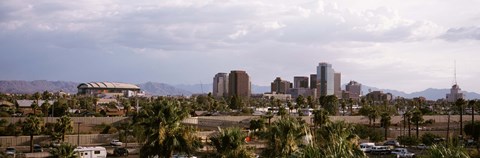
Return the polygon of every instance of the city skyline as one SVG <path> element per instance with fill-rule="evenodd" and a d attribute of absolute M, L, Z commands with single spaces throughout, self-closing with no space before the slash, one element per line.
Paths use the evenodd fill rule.
<path fill-rule="evenodd" d="M 189 84 L 210 83 L 215 74 L 224 70 L 244 70 L 248 72 L 252 84 L 267 86 L 276 76 L 288 81 L 293 81 L 294 76 L 308 76 L 316 72 L 315 66 L 320 62 L 329 62 L 341 73 L 342 85 L 351 80 L 367 85 L 410 92 L 420 91 L 429 88 L 450 88 L 453 84 L 454 59 L 457 61 L 457 82 L 463 91 L 480 92 L 480 87 L 476 80 L 480 75 L 479 65 L 480 35 L 478 1 L 464 1 L 460 2 L 427 0 L 423 1 L 386 1 L 374 0 L 358 1 L 340 0 L 335 2 L 321 1 L 203 1 L 194 2 L 184 1 L 144 1 L 128 2 L 87 0 L 78 2 L 5 0 L 0 3 L 0 75 L 0 80 L 57 80 L 81 82 L 100 81 L 115 81 L 131 83 L 141 83 L 149 81 L 173 84 Z"/>

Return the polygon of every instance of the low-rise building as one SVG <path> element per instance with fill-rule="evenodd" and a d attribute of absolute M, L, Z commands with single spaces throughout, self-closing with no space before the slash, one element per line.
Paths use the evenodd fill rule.
<path fill-rule="evenodd" d="M 139 96 L 143 96 L 145 94 L 139 90 L 141 89 L 136 85 L 126 83 L 110 82 L 90 82 L 88 83 L 82 83 L 77 86 L 79 95 L 91 95 L 99 97 L 101 97 L 105 95 L 113 95 L 127 97 Z"/>

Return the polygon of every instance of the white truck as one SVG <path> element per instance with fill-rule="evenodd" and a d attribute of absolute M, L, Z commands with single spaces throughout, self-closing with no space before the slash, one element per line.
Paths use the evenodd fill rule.
<path fill-rule="evenodd" d="M 415 157 L 415 154 L 411 152 L 410 152 L 405 148 L 396 148 L 392 150 L 391 153 L 395 155 L 396 155 L 397 158 L 411 158 Z"/>
<path fill-rule="evenodd" d="M 372 147 L 376 146 L 375 145 L 374 143 L 362 143 L 358 146 L 360 146 L 360 150 L 366 153 L 369 153 Z"/>
<path fill-rule="evenodd" d="M 77 147 L 74 151 L 79 157 L 80 158 L 106 158 L 107 156 L 106 148 L 102 147 Z"/>

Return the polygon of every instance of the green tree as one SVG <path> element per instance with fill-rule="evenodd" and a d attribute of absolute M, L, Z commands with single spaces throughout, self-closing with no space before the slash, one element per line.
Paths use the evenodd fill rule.
<path fill-rule="evenodd" d="M 301 123 L 296 119 L 291 117 L 284 117 L 274 122 L 272 126 L 269 126 L 267 130 L 263 136 L 263 138 L 267 140 L 267 145 L 266 149 L 261 154 L 266 157 L 287 157 L 291 156 L 299 150 L 299 145 L 301 144 L 302 138 L 305 134 L 306 128 L 305 124 Z"/>
<path fill-rule="evenodd" d="M 473 122 L 475 123 L 470 123 L 465 125 L 464 131 L 467 136 L 471 136 L 474 140 L 479 140 L 480 136 L 480 122 Z"/>
<path fill-rule="evenodd" d="M 174 152 L 183 152 L 189 155 L 193 153 L 200 145 L 200 139 L 195 136 L 195 130 L 188 126 L 182 125 L 181 121 L 187 117 L 189 110 L 184 108 L 178 100 L 157 99 L 151 104 L 144 106 L 135 120 L 138 125 L 143 129 L 143 134 L 145 138 L 142 142 L 143 145 L 140 150 L 140 157 L 145 157 L 150 158 L 156 156 L 170 158 Z"/>
<path fill-rule="evenodd" d="M 423 120 L 423 115 L 421 111 L 417 109 L 415 109 L 412 113 L 411 121 L 415 123 L 416 127 L 416 136 L 418 140 L 419 138 L 419 125 L 422 121 L 423 123 L 424 118 Z"/>
<path fill-rule="evenodd" d="M 336 115 L 338 110 L 338 98 L 334 95 L 329 95 L 327 96 L 321 96 L 319 100 L 321 106 L 326 110 L 327 110 L 330 115 Z"/>
<path fill-rule="evenodd" d="M 42 103 L 41 107 L 42 113 L 45 115 L 43 116 L 48 116 L 49 112 L 49 109 L 51 106 L 48 100 L 46 100 Z"/>
<path fill-rule="evenodd" d="M 262 118 L 254 120 L 252 120 L 250 122 L 250 127 L 249 125 L 250 130 L 252 130 L 254 135 L 256 135 L 258 131 L 260 131 L 264 129 L 265 127 L 265 120 Z"/>
<path fill-rule="evenodd" d="M 224 130 L 220 129 L 219 133 L 210 138 L 211 142 L 211 146 L 212 145 L 216 148 L 217 153 L 216 157 L 227 158 L 251 158 L 255 157 L 255 156 L 252 150 L 248 149 L 246 145 L 245 146 L 245 141 L 246 133 L 242 132 L 240 128 L 228 128 Z"/>
<path fill-rule="evenodd" d="M 64 142 L 65 140 L 65 136 L 67 133 L 71 133 L 73 130 L 73 123 L 72 119 L 68 116 L 65 115 L 65 116 L 60 117 L 57 121 L 54 126 L 55 132 L 61 134 L 61 141 Z"/>
<path fill-rule="evenodd" d="M 295 99 L 297 100 L 295 100 L 298 107 L 305 108 L 305 103 L 306 105 L 305 100 L 304 96 L 300 95 Z"/>
<path fill-rule="evenodd" d="M 37 101 L 33 101 L 31 105 L 31 109 L 32 109 L 34 115 L 36 115 L 36 112 L 39 107 L 38 102 Z"/>
<path fill-rule="evenodd" d="M 430 146 L 434 144 L 436 138 L 441 138 L 440 136 L 430 133 L 426 133 L 422 135 L 421 139 L 422 143 L 428 146 Z"/>
<path fill-rule="evenodd" d="M 34 135 L 38 135 L 42 131 L 43 125 L 42 121 L 39 117 L 30 115 L 32 116 L 28 116 L 25 120 L 22 127 L 22 131 L 26 134 L 30 136 L 30 152 L 33 152 L 33 143 L 34 145 L 33 137 Z"/>
<path fill-rule="evenodd" d="M 475 107 L 477 103 L 477 101 L 475 100 L 470 100 L 468 103 L 468 104 L 471 109 L 471 122 L 473 125 L 475 118 L 474 118 L 475 116 Z"/>
<path fill-rule="evenodd" d="M 70 144 L 66 143 L 61 143 L 61 145 L 60 146 L 49 151 L 51 155 L 51 158 L 77 158 L 79 157 L 74 151 L 76 147 Z"/>
<path fill-rule="evenodd" d="M 322 109 L 317 109 L 319 110 L 314 110 L 313 115 L 314 115 L 313 118 L 314 125 L 317 127 L 320 127 L 324 125 L 329 122 L 330 122 L 329 118 L 329 114 L 326 110 Z"/>
<path fill-rule="evenodd" d="M 388 130 L 389 127 L 391 123 L 391 117 L 388 113 L 384 112 L 385 113 L 382 113 L 381 117 L 381 121 L 380 119 L 383 129 L 384 127 L 384 136 L 385 140 L 387 140 Z"/>

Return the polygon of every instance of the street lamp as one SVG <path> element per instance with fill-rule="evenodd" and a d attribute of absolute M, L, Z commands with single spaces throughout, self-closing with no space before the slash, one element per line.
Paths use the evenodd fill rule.
<path fill-rule="evenodd" d="M 79 146 L 80 138 L 80 132 L 79 134 L 80 128 L 80 124 L 83 124 L 80 122 L 76 122 L 77 126 L 77 146 Z"/>

